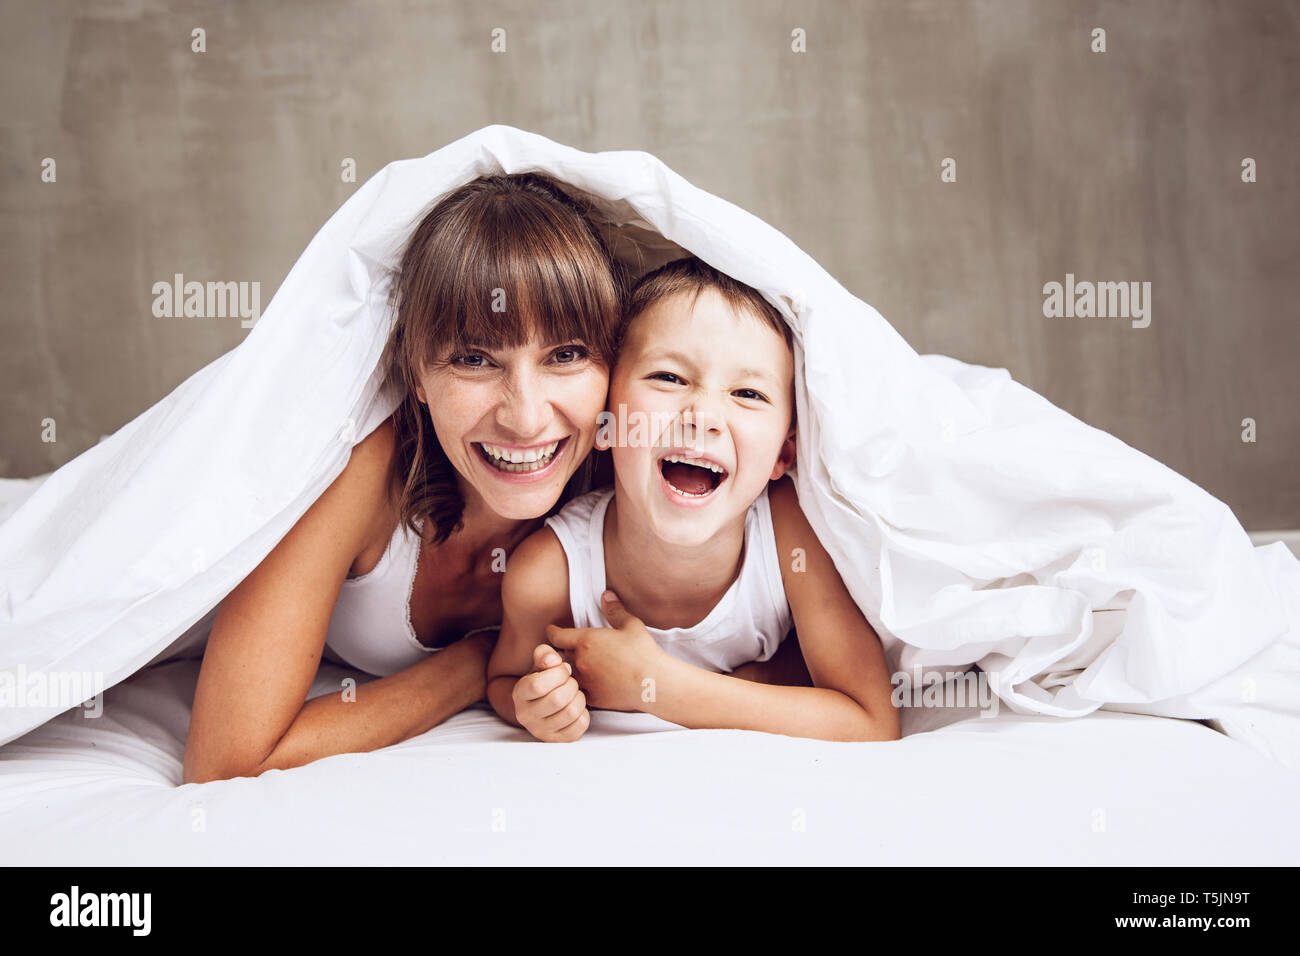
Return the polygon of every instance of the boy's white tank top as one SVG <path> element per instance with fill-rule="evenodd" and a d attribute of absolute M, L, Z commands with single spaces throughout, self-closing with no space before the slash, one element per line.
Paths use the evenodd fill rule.
<path fill-rule="evenodd" d="M 794 625 L 784 590 L 766 488 L 746 514 L 742 563 L 739 575 L 718 603 L 700 623 L 690 628 L 646 628 L 668 655 L 714 672 L 729 672 L 747 661 L 770 659 Z M 577 497 L 545 522 L 556 534 L 568 559 L 570 604 L 575 628 L 611 627 L 600 607 L 600 597 L 606 586 L 603 534 L 605 516 L 614 492 L 610 487 Z"/>

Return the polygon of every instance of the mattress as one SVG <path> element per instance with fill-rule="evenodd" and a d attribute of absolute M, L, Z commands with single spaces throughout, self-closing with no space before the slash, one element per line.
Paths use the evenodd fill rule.
<path fill-rule="evenodd" d="M 902 709 L 904 739 L 887 743 L 832 743 L 742 731 L 687 730 L 646 715 L 596 711 L 588 734 L 574 745 L 539 744 L 480 704 L 413 739 L 367 754 L 338 755 L 292 770 L 202 784 L 180 784 L 185 735 L 200 661 L 182 658 L 151 666 L 105 692 L 101 716 L 90 719 L 70 710 L 0 749 L 0 859 L 10 865 L 461 864 L 545 864 L 1202 865 L 1300 864 L 1300 775 L 1196 721 L 1103 711 L 1071 719 L 1010 713 L 984 717 L 972 707 L 909 707 Z M 324 662 L 311 695 L 336 691 L 345 676 L 365 682 L 366 675 Z"/>
<path fill-rule="evenodd" d="M 48 477 L 0 482 L 0 671 L 23 666 L 44 677 L 96 672 L 112 685 L 97 719 L 34 704 L 0 713 L 0 856 L 10 863 L 1015 863 L 1248 864 L 1297 862 L 1297 772 L 1259 753 L 1270 748 L 1300 761 L 1300 566 L 1279 548 L 1254 549 L 1226 505 L 1142 454 L 1085 425 L 995 370 L 916 353 L 872 306 L 854 297 L 781 233 L 638 152 L 583 153 L 520 130 L 492 125 L 421 159 L 391 162 L 347 200 L 306 249 L 247 338 L 122 428 Z M 476 707 L 401 745 L 247 779 L 178 786 L 197 663 L 164 650 L 245 578 L 343 468 L 350 446 L 393 410 L 377 361 L 390 324 L 387 295 L 398 251 L 430 198 L 485 172 L 546 171 L 589 195 L 633 263 L 690 251 L 763 293 L 791 325 L 796 341 L 800 504 L 899 671 L 979 664 L 1008 708 L 994 718 L 958 708 L 908 708 L 898 743 L 835 744 L 736 731 L 687 731 L 644 715 L 596 713 L 591 731 L 574 746 L 543 746 Z M 315 688 L 329 693 L 347 673 L 327 660 Z M 1233 738 L 1183 716 L 1213 717 Z"/>

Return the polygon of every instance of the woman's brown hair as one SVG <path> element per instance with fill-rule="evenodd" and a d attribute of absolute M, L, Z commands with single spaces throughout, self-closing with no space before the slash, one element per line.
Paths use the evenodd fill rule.
<path fill-rule="evenodd" d="M 460 527 L 464 505 L 454 470 L 436 436 L 428 411 L 416 393 L 420 369 L 470 347 L 497 349 L 518 347 L 535 338 L 548 344 L 581 340 L 595 359 L 609 366 L 615 354 L 615 335 L 628 283 L 626 271 L 613 257 L 595 225 L 589 203 L 566 192 L 554 179 L 539 173 L 482 176 L 440 198 L 418 224 L 404 250 L 391 295 L 396 318 L 382 360 L 388 379 L 403 395 L 394 415 L 396 450 L 394 466 L 402 482 L 397 504 L 401 522 L 416 533 L 415 519 L 426 515 L 434 524 L 433 543 L 442 543 Z M 557 505 L 585 487 L 590 477 L 590 455 L 569 482 Z"/>

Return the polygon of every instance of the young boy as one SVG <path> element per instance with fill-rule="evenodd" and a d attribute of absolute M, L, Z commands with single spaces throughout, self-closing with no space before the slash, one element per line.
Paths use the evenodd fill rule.
<path fill-rule="evenodd" d="M 835 740 L 892 740 L 900 736 L 883 649 L 801 512 L 788 471 L 795 459 L 794 374 L 790 330 L 778 312 L 755 291 L 692 257 L 670 263 L 642 279 L 631 295 L 620 332 L 620 352 L 610 381 L 609 408 L 613 418 L 598 433 L 597 447 L 612 448 L 615 486 L 574 499 L 513 552 L 503 584 L 503 625 L 488 668 L 488 697 L 499 715 L 543 741 L 577 741 L 590 725 L 589 707 L 644 711 L 690 728 L 737 728 Z M 770 659 L 793 624 L 813 686 L 775 686 L 729 675 L 744 662 Z M 569 652 L 566 663 L 550 644 Z"/>

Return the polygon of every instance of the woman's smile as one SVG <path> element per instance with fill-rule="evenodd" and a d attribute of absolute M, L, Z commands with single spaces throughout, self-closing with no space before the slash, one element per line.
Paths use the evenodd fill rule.
<path fill-rule="evenodd" d="M 525 446 L 480 441 L 471 443 L 485 467 L 493 476 L 501 480 L 513 482 L 530 482 L 548 479 L 556 470 L 570 443 L 571 436 L 566 435 L 552 441 Z"/>

